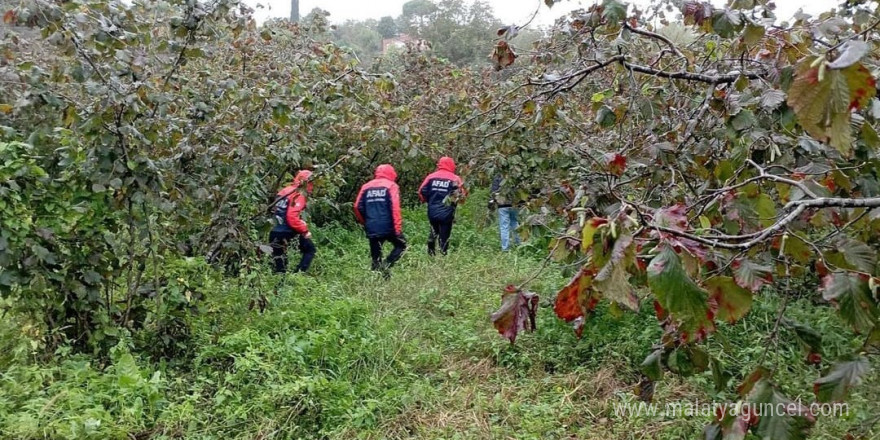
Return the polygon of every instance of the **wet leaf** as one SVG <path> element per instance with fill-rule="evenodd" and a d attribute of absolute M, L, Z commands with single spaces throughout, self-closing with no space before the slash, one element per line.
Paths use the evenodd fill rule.
<path fill-rule="evenodd" d="M 858 386 L 871 367 L 867 358 L 860 356 L 855 358 L 845 359 L 838 362 L 822 377 L 814 383 L 814 391 L 819 402 L 834 402 L 841 401 L 846 398 L 852 387 Z"/>
<path fill-rule="evenodd" d="M 662 359 L 664 352 L 663 348 L 659 348 L 654 350 L 645 358 L 640 367 L 641 371 L 649 378 L 654 381 L 658 381 L 662 379 L 663 374 Z"/>
<path fill-rule="evenodd" d="M 503 337 L 509 339 L 513 344 L 518 334 L 523 331 L 534 331 L 536 328 L 535 322 L 537 309 L 539 298 L 536 293 L 517 289 L 512 286 L 508 286 L 508 288 L 502 296 L 502 302 L 500 308 L 490 316 L 495 327 Z"/>
<path fill-rule="evenodd" d="M 513 64 L 517 57 L 513 49 L 507 42 L 502 40 L 497 43 L 496 44 L 490 57 L 495 67 L 495 70 L 501 70 L 510 65 Z"/>
<path fill-rule="evenodd" d="M 710 295 L 709 303 L 717 319 L 732 323 L 744 317 L 749 311 L 751 307 L 753 299 L 752 293 L 741 287 L 730 277 L 716 277 L 707 281 L 705 285 Z"/>
<path fill-rule="evenodd" d="M 734 272 L 734 278 L 737 285 L 753 292 L 757 292 L 765 285 L 772 283 L 773 279 L 771 273 L 772 267 L 758 264 L 748 259 L 740 259 L 735 261 L 731 265 Z"/>
<path fill-rule="evenodd" d="M 594 278 L 594 286 L 607 299 L 615 302 L 637 312 L 639 308 L 639 300 L 629 282 L 626 266 L 631 263 L 633 239 L 632 235 L 626 234 L 619 237 L 614 243 L 610 259 Z"/>
<path fill-rule="evenodd" d="M 845 321 L 858 331 L 865 333 L 870 332 L 874 327 L 880 314 L 876 301 L 869 288 L 867 276 L 860 274 L 848 272 L 835 272 L 823 277 L 821 289 L 824 299 L 837 302 L 840 315 Z"/>
<path fill-rule="evenodd" d="M 688 277 L 683 268 L 679 257 L 671 247 L 663 246 L 658 255 L 653 258 L 647 269 L 648 277 L 648 283 L 658 302 L 671 316 L 677 323 L 685 340 L 700 340 L 709 332 L 714 329 L 708 304 L 708 294 L 701 289 Z"/>
<path fill-rule="evenodd" d="M 776 89 L 767 89 L 761 97 L 760 106 L 767 110 L 772 110 L 776 108 L 785 101 L 786 97 L 785 93 L 783 91 Z"/>
<path fill-rule="evenodd" d="M 833 69 L 841 69 L 849 67 L 860 61 L 867 53 L 869 49 L 868 44 L 861 40 L 856 39 L 845 42 L 839 49 L 840 55 L 835 60 L 828 64 L 828 68 Z"/>
<path fill-rule="evenodd" d="M 792 401 L 785 396 L 772 384 L 765 378 L 756 383 L 748 397 L 749 402 L 753 403 L 756 408 L 774 408 L 774 411 L 757 412 L 749 415 L 750 421 L 752 417 L 757 418 L 757 425 L 754 429 L 755 434 L 760 438 L 778 440 L 796 440 L 806 439 L 810 429 L 815 421 L 809 414 L 809 409 L 798 403 Z"/>

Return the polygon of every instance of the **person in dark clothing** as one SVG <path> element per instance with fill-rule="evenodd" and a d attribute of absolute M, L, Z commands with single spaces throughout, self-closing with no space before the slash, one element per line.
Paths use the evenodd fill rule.
<path fill-rule="evenodd" d="M 441 252 L 446 256 L 448 249 L 448 244 L 452 229 L 457 203 L 463 202 L 466 192 L 461 178 L 454 173 L 456 166 L 453 160 L 449 157 L 442 157 L 438 162 L 436 171 L 428 175 L 421 184 L 418 190 L 420 201 L 428 204 L 428 217 L 431 227 L 428 240 L 428 255 L 435 255 L 436 242 L 439 237 Z"/>
<path fill-rule="evenodd" d="M 490 209 L 498 207 L 499 229 L 502 251 L 508 251 L 511 237 L 516 245 L 520 244 L 520 240 L 516 230 L 518 226 L 518 209 L 513 204 L 513 198 L 509 186 L 501 175 L 496 175 L 493 180 L 491 187 L 491 197 L 489 203 Z"/>
<path fill-rule="evenodd" d="M 311 239 L 311 235 L 306 222 L 301 218 L 307 202 L 306 197 L 312 190 L 312 184 L 309 180 L 313 172 L 306 170 L 300 170 L 292 183 L 278 192 L 279 200 L 274 209 L 276 225 L 271 231 L 269 239 L 273 254 L 274 269 L 276 273 L 286 273 L 288 261 L 287 252 L 289 243 L 296 237 L 299 242 L 299 250 L 302 256 L 300 261 L 295 270 L 297 272 L 303 272 L 307 271 L 316 253 L 316 249 Z"/>
<path fill-rule="evenodd" d="M 403 224 L 400 203 L 399 187 L 395 182 L 397 175 L 393 167 L 387 163 L 378 166 L 375 172 L 375 178 L 362 186 L 354 203 L 354 211 L 357 221 L 363 225 L 366 235 L 369 240 L 372 264 L 372 270 L 382 271 L 386 278 L 390 276 L 388 270 L 399 260 L 406 248 L 406 240 L 403 234 Z M 391 242 L 393 248 L 386 260 L 382 262 L 382 245 L 386 242 Z"/>

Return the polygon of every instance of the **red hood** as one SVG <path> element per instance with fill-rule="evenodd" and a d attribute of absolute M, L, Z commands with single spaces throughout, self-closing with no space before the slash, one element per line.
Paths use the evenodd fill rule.
<path fill-rule="evenodd" d="M 440 158 L 437 165 L 437 169 L 447 171 L 453 173 L 455 172 L 456 166 L 454 161 L 452 158 L 444 156 Z"/>
<path fill-rule="evenodd" d="M 395 170 L 392 165 L 388 164 L 382 164 L 377 167 L 375 173 L 375 178 L 380 179 L 385 179 L 389 180 L 393 182 L 397 179 L 397 174 Z"/>
<path fill-rule="evenodd" d="M 308 170 L 302 170 L 297 173 L 292 184 L 292 185 L 298 187 L 305 181 L 306 181 L 312 176 L 312 172 Z"/>
<path fill-rule="evenodd" d="M 313 173 L 308 170 L 300 170 L 297 174 L 291 184 L 279 191 L 278 195 L 287 194 L 291 194 L 292 191 L 299 189 L 304 182 L 307 182 L 306 186 L 305 189 L 308 194 L 312 191 L 312 182 L 308 182 Z"/>

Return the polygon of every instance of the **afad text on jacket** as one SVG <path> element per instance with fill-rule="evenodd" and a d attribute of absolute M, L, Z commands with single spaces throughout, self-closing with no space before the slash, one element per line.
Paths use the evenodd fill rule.
<path fill-rule="evenodd" d="M 362 186 L 354 203 L 354 211 L 357 221 L 365 226 L 367 238 L 374 238 L 400 236 L 402 232 L 402 217 L 401 213 L 399 187 L 395 182 L 397 175 L 393 167 L 387 163 L 378 166 L 375 172 L 375 178 Z"/>
<path fill-rule="evenodd" d="M 437 170 L 427 176 L 419 187 L 419 197 L 421 202 L 428 204 L 428 214 L 429 220 L 437 222 L 444 222 L 451 221 L 454 216 L 456 206 L 454 202 L 450 202 L 446 199 L 460 189 L 464 190 L 462 186 L 462 179 L 455 172 L 456 166 L 453 160 L 449 157 L 441 157 L 437 165 Z"/>

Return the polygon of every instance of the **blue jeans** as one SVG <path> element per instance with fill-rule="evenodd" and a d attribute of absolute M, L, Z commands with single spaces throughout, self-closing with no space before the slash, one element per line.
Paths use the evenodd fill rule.
<path fill-rule="evenodd" d="M 513 207 L 498 207 L 499 229 L 501 241 L 501 247 L 503 251 L 507 251 L 509 247 L 511 234 L 513 236 L 513 240 L 516 245 L 520 244 L 520 240 L 518 235 L 515 230 L 518 226 L 518 210 Z"/>

